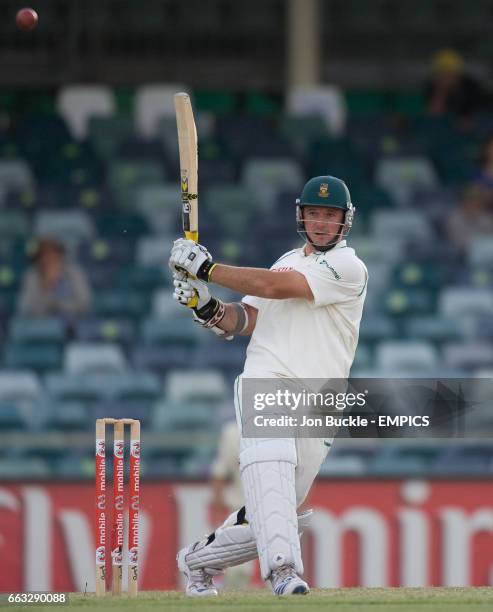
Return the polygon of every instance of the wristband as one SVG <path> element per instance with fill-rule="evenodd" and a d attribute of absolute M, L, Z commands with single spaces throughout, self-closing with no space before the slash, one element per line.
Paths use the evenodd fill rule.
<path fill-rule="evenodd" d="M 197 278 L 202 281 L 209 282 L 212 271 L 217 264 L 216 264 L 211 261 L 205 261 L 201 266 L 197 272 Z"/>

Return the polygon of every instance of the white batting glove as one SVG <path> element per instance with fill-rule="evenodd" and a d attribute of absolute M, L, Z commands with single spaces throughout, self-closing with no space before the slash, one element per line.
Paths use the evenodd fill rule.
<path fill-rule="evenodd" d="M 178 271 L 185 271 L 190 277 L 208 282 L 209 278 L 209 273 L 213 266 L 212 257 L 205 247 L 190 240 L 180 238 L 174 242 L 169 261 L 169 266 L 172 272 Z"/>
<path fill-rule="evenodd" d="M 173 280 L 174 287 L 173 298 L 186 307 L 190 300 L 196 295 L 198 298 L 198 303 L 195 308 L 199 310 L 208 304 L 211 300 L 211 295 L 206 283 L 202 281 L 190 279 L 184 272 L 175 272 L 173 275 Z"/>

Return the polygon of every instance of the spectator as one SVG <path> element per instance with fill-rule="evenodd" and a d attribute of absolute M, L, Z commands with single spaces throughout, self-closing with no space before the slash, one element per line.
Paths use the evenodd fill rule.
<path fill-rule="evenodd" d="M 469 119 L 481 104 L 483 95 L 480 83 L 466 72 L 463 59 L 456 51 L 445 49 L 436 53 L 432 58 L 431 69 L 432 75 L 425 85 L 425 96 L 428 112 L 435 115 L 450 114 L 462 119 Z"/>
<path fill-rule="evenodd" d="M 482 235 L 489 235 L 493 236 L 493 217 L 490 204 L 491 198 L 482 186 L 472 185 L 466 191 L 461 202 L 448 218 L 448 233 L 450 241 L 462 252 L 466 250 L 471 241 L 477 236 Z"/>
<path fill-rule="evenodd" d="M 39 241 L 34 257 L 34 265 L 28 269 L 24 275 L 19 302 L 19 314 L 25 316 L 40 316 L 61 315 L 69 321 L 86 314 L 90 308 L 91 300 L 91 293 L 89 284 L 83 271 L 74 263 L 67 259 L 63 245 L 54 239 L 44 238 Z"/>
<path fill-rule="evenodd" d="M 483 191 L 489 207 L 489 211 L 493 214 L 493 136 L 491 136 L 482 144 L 480 155 L 480 167 L 473 184 L 477 186 Z"/>

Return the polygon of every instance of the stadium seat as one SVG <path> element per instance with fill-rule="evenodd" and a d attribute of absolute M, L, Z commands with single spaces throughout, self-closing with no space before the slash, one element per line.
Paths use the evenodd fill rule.
<path fill-rule="evenodd" d="M 455 318 L 479 316 L 480 315 L 490 316 L 493 311 L 493 292 L 489 289 L 484 289 L 465 287 L 450 287 L 443 289 L 439 297 L 439 311 L 443 316 Z"/>
<path fill-rule="evenodd" d="M 28 345 L 8 343 L 5 348 L 4 357 L 4 365 L 10 369 L 31 369 L 38 373 L 44 373 L 60 369 L 62 362 L 62 351 L 61 347 L 52 345 Z"/>
<path fill-rule="evenodd" d="M 86 212 L 79 210 L 66 211 L 58 210 L 49 210 L 37 212 L 34 222 L 34 232 L 37 237 L 48 237 L 55 238 L 68 246 L 75 248 L 83 241 L 89 241 L 96 235 L 96 230 L 93 222 L 90 216 Z"/>
<path fill-rule="evenodd" d="M 267 211 L 273 208 L 275 204 L 277 194 L 280 190 L 293 189 L 301 191 L 304 183 L 304 174 L 298 162 L 288 159 L 269 159 L 251 158 L 243 165 L 242 178 L 242 185 L 253 195 L 255 207 L 263 211 Z"/>
<path fill-rule="evenodd" d="M 423 157 L 398 157 L 394 158 L 383 158 L 377 164 L 375 175 L 375 182 L 390 193 L 395 201 L 401 206 L 406 206 L 409 202 L 414 190 L 418 188 L 431 188 L 437 185 L 437 178 L 431 162 L 427 159 Z"/>
<path fill-rule="evenodd" d="M 13 402 L 0 399 L 0 431 L 23 430 L 27 428 L 27 424 L 20 407 Z"/>
<path fill-rule="evenodd" d="M 89 118 L 88 129 L 88 139 L 98 156 L 105 161 L 108 162 L 115 158 L 118 147 L 122 142 L 134 135 L 134 126 L 133 121 L 129 116 L 104 116 L 93 116 Z"/>
<path fill-rule="evenodd" d="M 132 351 L 132 363 L 136 369 L 151 371 L 159 374 L 163 374 L 168 371 L 178 366 L 182 366 L 186 367 L 190 362 L 190 350 L 187 348 L 168 347 L 164 346 L 143 344 L 137 344 Z"/>
<path fill-rule="evenodd" d="M 144 236 L 138 239 L 136 250 L 136 260 L 139 265 L 144 266 L 159 266 L 163 268 L 165 267 L 169 258 L 171 247 L 175 238 L 170 235 L 163 235 L 159 236 Z"/>
<path fill-rule="evenodd" d="M 447 318 L 439 316 L 423 316 L 419 317 L 413 317 L 404 321 L 404 331 L 406 336 L 411 339 L 420 339 L 436 342 L 440 342 L 460 339 L 465 336 L 465 330 L 464 321 L 457 319 Z"/>
<path fill-rule="evenodd" d="M 105 386 L 107 394 L 117 401 L 140 401 L 150 403 L 154 402 L 162 395 L 163 391 L 162 386 L 158 378 L 153 374 L 149 372 L 139 371 L 128 372 L 123 375 L 118 375 L 106 378 Z"/>
<path fill-rule="evenodd" d="M 135 327 L 133 321 L 129 319 L 112 319 L 102 318 L 100 319 L 93 319 L 81 320 L 75 324 L 75 336 L 77 340 L 87 342 L 115 342 L 127 346 L 131 344 L 135 338 Z"/>
<path fill-rule="evenodd" d="M 491 477 L 493 470 L 493 455 L 491 445 L 483 444 L 479 445 L 476 443 L 472 446 L 453 446 L 444 450 L 433 466 L 433 473 L 437 475 L 441 474 L 449 476 L 454 475 L 466 475 L 487 476 Z"/>
<path fill-rule="evenodd" d="M 377 455 L 371 465 L 372 472 L 382 476 L 386 475 L 390 476 L 394 475 L 427 476 L 437 460 L 440 452 L 440 448 L 422 446 L 410 447 L 406 446 L 402 446 L 383 448 L 381 452 Z"/>
<path fill-rule="evenodd" d="M 135 208 L 136 204 L 136 188 L 149 184 L 161 183 L 165 178 L 165 169 L 162 163 L 154 161 L 144 160 L 140 161 L 134 160 L 116 160 L 108 164 L 107 179 L 107 185 L 117 204 L 123 208 Z"/>
<path fill-rule="evenodd" d="M 382 249 L 380 242 L 373 237 L 365 236 L 360 236 L 354 237 L 350 233 L 350 246 L 355 249 L 357 254 L 365 263 L 372 262 L 380 262 L 396 264 L 402 260 L 405 250 L 405 246 L 400 238 L 393 235 L 389 232 L 385 242 L 385 249 Z"/>
<path fill-rule="evenodd" d="M 181 200 L 179 184 L 157 183 L 153 185 L 143 185 L 135 189 L 135 202 L 136 210 L 144 216 L 149 226 L 154 233 L 162 235 L 173 234 L 177 228 L 177 224 L 179 217 L 177 213 L 177 206 Z"/>
<path fill-rule="evenodd" d="M 117 345 L 109 343 L 92 343 L 72 342 L 66 347 L 64 362 L 64 369 L 67 373 L 74 374 L 105 372 L 124 372 L 127 368 L 126 360 L 121 348 Z"/>
<path fill-rule="evenodd" d="M 34 428 L 41 424 L 42 419 L 36 408 L 39 401 L 42 395 L 42 388 L 38 376 L 31 371 L 8 371 L 4 370 L 0 372 L 0 404 L 3 406 L 2 411 L 2 418 L 7 424 L 9 421 L 9 414 L 12 414 L 12 424 L 24 428 L 27 426 Z"/>
<path fill-rule="evenodd" d="M 403 210 L 376 210 L 371 214 L 370 223 L 370 229 L 373 236 L 377 243 L 384 237 L 391 236 L 393 240 L 423 242 L 431 240 L 433 236 L 433 232 L 432 227 L 425 213 L 419 211 Z"/>
<path fill-rule="evenodd" d="M 159 289 L 154 294 L 152 301 L 152 316 L 155 318 L 166 318 L 171 317 L 175 318 L 180 317 L 186 317 L 190 324 L 192 324 L 189 318 L 190 313 L 173 298 L 172 292 L 168 289 Z"/>
<path fill-rule="evenodd" d="M 214 219 L 222 235 L 234 238 L 239 238 L 243 236 L 252 222 L 258 206 L 258 202 L 255 195 L 248 187 L 244 189 L 239 189 L 237 184 L 225 184 L 223 183 L 209 187 L 206 192 L 204 198 L 204 203 L 207 211 Z"/>
<path fill-rule="evenodd" d="M 13 241 L 18 238 L 25 238 L 29 232 L 29 224 L 27 214 L 21 211 L 7 210 L 2 210 L 2 214 L 0 216 L 0 240 L 4 241 L 7 240 Z"/>
<path fill-rule="evenodd" d="M 346 123 L 347 111 L 345 100 L 342 92 L 339 87 L 332 85 L 319 86 L 313 87 L 296 87 L 289 90 L 286 104 L 288 115 L 299 116 L 309 116 L 318 115 L 324 119 L 327 128 L 332 135 L 340 135 L 344 132 Z"/>
<path fill-rule="evenodd" d="M 411 374 L 419 374 L 420 372 L 432 370 L 438 365 L 438 355 L 432 344 L 422 341 L 395 341 L 386 341 L 382 342 L 377 346 L 375 355 L 376 366 L 384 370 L 393 371 L 407 371 Z"/>
<path fill-rule="evenodd" d="M 468 262 L 472 266 L 483 266 L 492 269 L 493 267 L 493 242 L 491 237 L 483 236 L 479 236 L 474 238 L 468 246 L 467 253 Z"/>
<path fill-rule="evenodd" d="M 281 117 L 280 129 L 281 133 L 286 140 L 291 145 L 291 149 L 302 159 L 306 156 L 311 145 L 322 138 L 329 138 L 329 131 L 324 119 L 320 113 L 303 116 L 297 115 L 289 115 Z"/>
<path fill-rule="evenodd" d="M 477 342 L 461 343 L 450 343 L 445 346 L 443 350 L 445 363 L 450 367 L 472 371 L 481 368 L 489 368 L 493 367 L 493 343 L 488 343 L 478 340 Z"/>
<path fill-rule="evenodd" d="M 144 85 L 137 89 L 135 97 L 135 123 L 138 134 L 145 139 L 156 138 L 158 131 L 159 119 L 166 116 L 174 118 L 175 113 L 174 102 L 174 93 L 186 91 L 185 85 L 164 83 L 162 84 Z"/>
<path fill-rule="evenodd" d="M 27 162 L 19 159 L 20 160 L 0 160 L 0 206 L 4 201 L 9 191 L 21 192 L 32 191 L 35 185 L 33 174 Z"/>
<path fill-rule="evenodd" d="M 84 373 L 80 374 L 72 374 L 56 373 L 46 376 L 45 381 L 46 389 L 49 397 L 58 402 L 78 402 L 90 406 L 95 403 L 104 399 L 106 395 L 106 390 L 98 378 Z"/>
<path fill-rule="evenodd" d="M 218 406 L 226 397 L 228 391 L 224 377 L 220 371 L 212 369 L 201 369 L 199 370 L 192 370 L 172 371 L 168 373 L 165 383 L 165 394 L 168 399 L 178 403 L 199 401 Z"/>
<path fill-rule="evenodd" d="M 30 457 L 25 457 L 21 458 L 17 457 L 15 458 L 0 458 L 0 480 L 5 481 L 17 481 L 26 479 L 31 480 L 48 478 L 52 476 L 49 466 L 46 461 L 40 458 Z"/>
<path fill-rule="evenodd" d="M 160 403 L 156 406 L 153 418 L 153 427 L 158 431 L 164 431 L 172 433 L 178 433 L 182 432 L 193 433 L 198 432 L 202 433 L 211 432 L 217 429 L 217 424 L 211 411 L 211 407 L 209 403 L 204 403 L 197 399 L 183 399 L 179 401 L 167 400 Z"/>
<path fill-rule="evenodd" d="M 42 344 L 42 345 L 51 344 L 58 345 L 64 341 L 65 337 L 65 326 L 63 321 L 58 318 L 26 318 L 14 317 L 9 324 L 9 340 L 14 343 L 35 345 Z"/>
<path fill-rule="evenodd" d="M 146 296 L 140 295 L 136 293 L 117 289 L 118 290 L 104 290 L 97 293 L 94 297 L 93 311 L 95 316 L 100 318 L 117 319 L 124 318 L 136 320 L 146 315 L 148 307 Z"/>
<path fill-rule="evenodd" d="M 203 337 L 200 330 L 197 325 L 193 324 L 189 317 L 179 317 L 177 318 L 151 318 L 143 321 L 141 329 L 141 337 L 144 343 L 151 345 L 156 345 L 180 347 L 195 347 Z"/>
<path fill-rule="evenodd" d="M 377 315 L 373 316 L 363 316 L 360 326 L 360 334 L 359 332 L 360 341 L 367 342 L 373 342 L 382 340 L 386 340 L 398 337 L 398 329 L 396 324 L 393 319 L 384 315 Z"/>
<path fill-rule="evenodd" d="M 381 303 L 385 306 L 386 313 L 396 316 L 413 316 L 421 314 L 425 315 L 430 314 L 435 311 L 435 297 L 434 292 L 427 289 L 403 288 L 395 288 L 388 291 Z"/>
<path fill-rule="evenodd" d="M 87 85 L 74 85 L 64 86 L 59 92 L 57 98 L 57 109 L 59 113 L 65 120 L 73 135 L 77 139 L 82 140 L 87 137 L 89 119 L 94 116 L 110 116 L 114 114 L 115 110 L 115 102 L 112 90 L 108 87 L 97 85 Z"/>
<path fill-rule="evenodd" d="M 86 403 L 74 400 L 68 400 L 55 402 L 51 406 L 51 415 L 49 421 L 49 427 L 56 430 L 67 431 L 86 431 L 90 429 L 94 426 L 94 421 L 93 414 Z"/>

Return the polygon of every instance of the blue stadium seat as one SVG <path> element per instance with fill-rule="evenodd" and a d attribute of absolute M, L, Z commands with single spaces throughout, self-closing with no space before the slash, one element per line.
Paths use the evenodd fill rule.
<path fill-rule="evenodd" d="M 469 371 L 475 370 L 481 368 L 489 368 L 493 367 L 493 343 L 489 343 L 479 340 L 475 342 L 473 341 L 466 343 L 462 342 L 458 343 L 453 342 L 445 345 L 443 351 L 445 363 L 452 368 L 463 369 Z"/>
<path fill-rule="evenodd" d="M 49 426 L 57 430 L 68 431 L 86 431 L 92 428 L 94 424 L 93 413 L 85 402 L 72 400 L 53 402 L 51 409 L 51 417 L 49 422 Z"/>
<path fill-rule="evenodd" d="M 135 327 L 133 321 L 129 319 L 116 319 L 102 318 L 100 319 L 88 319 L 79 321 L 75 325 L 75 336 L 77 340 L 88 342 L 116 342 L 125 346 L 131 345 L 135 338 Z"/>
<path fill-rule="evenodd" d="M 64 367 L 65 371 L 72 374 L 95 373 L 103 373 L 124 372 L 127 368 L 126 358 L 122 350 L 118 345 L 110 343 L 95 343 L 74 342 L 67 344 L 64 360 Z"/>
<path fill-rule="evenodd" d="M 0 399 L 0 431 L 20 430 L 24 430 L 28 428 L 28 426 L 20 408 L 15 402 Z"/>
<path fill-rule="evenodd" d="M 179 318 L 168 319 L 160 318 L 159 319 L 153 318 L 144 320 L 141 329 L 141 337 L 144 343 L 151 345 L 155 345 L 181 347 L 196 347 L 203 337 L 198 326 L 194 324 L 189 318 L 181 317 Z"/>
<path fill-rule="evenodd" d="M 45 378 L 46 389 L 49 395 L 54 401 L 61 402 L 73 402 L 84 403 L 87 407 L 101 400 L 106 396 L 106 390 L 97 377 L 85 374 L 69 374 L 57 373 L 49 375 Z"/>
<path fill-rule="evenodd" d="M 439 316 L 423 316 L 419 317 L 413 317 L 404 321 L 404 332 L 407 337 L 411 339 L 422 339 L 437 342 L 449 341 L 464 338 L 465 334 L 465 327 L 462 320 L 458 319 L 447 318 Z"/>
<path fill-rule="evenodd" d="M 475 443 L 473 446 L 454 446 L 444 450 L 433 466 L 433 474 L 454 475 L 463 475 L 490 476 L 493 472 L 493 450 L 491 445 Z"/>
<path fill-rule="evenodd" d="M 201 368 L 196 370 L 176 370 L 170 371 L 167 375 L 165 383 L 165 391 L 167 399 L 177 402 L 190 402 L 198 401 L 217 406 L 227 398 L 228 394 L 228 389 L 223 374 L 218 370 Z"/>
<path fill-rule="evenodd" d="M 18 344 L 28 344 L 32 346 L 49 344 L 57 346 L 61 344 L 65 338 L 65 325 L 62 319 L 53 317 L 45 318 L 38 318 L 16 317 L 10 320 L 9 327 L 9 338 L 11 342 Z"/>
<path fill-rule="evenodd" d="M 135 368 L 154 372 L 161 375 L 174 368 L 179 367 L 189 367 L 191 360 L 190 348 L 170 346 L 172 347 L 150 345 L 146 344 L 137 344 L 132 351 L 132 362 Z"/>
<path fill-rule="evenodd" d="M 157 404 L 154 411 L 153 420 L 153 429 L 172 433 L 185 432 L 214 432 L 217 428 L 217 423 L 215 422 L 214 413 L 211 409 L 209 404 L 205 404 L 199 401 L 186 401 L 174 402 L 167 400 Z"/>
<path fill-rule="evenodd" d="M 27 457 L 16 457 L 14 458 L 0 458 L 0 480 L 5 481 L 17 481 L 27 479 L 29 480 L 46 479 L 52 476 L 51 471 L 47 462 L 41 458 Z"/>
<path fill-rule="evenodd" d="M 439 309 L 440 313 L 447 317 L 467 317 L 483 315 L 491 315 L 493 311 L 493 292 L 490 288 L 479 289 L 481 288 L 473 289 L 469 287 L 450 287 L 442 290 L 439 300 Z"/>
<path fill-rule="evenodd" d="M 411 374 L 417 375 L 421 372 L 433 370 L 438 364 L 438 354 L 432 344 L 424 341 L 386 341 L 382 342 L 377 346 L 375 356 L 375 362 L 378 367 L 388 371 L 407 371 Z"/>
<path fill-rule="evenodd" d="M 14 369 L 31 369 L 38 373 L 43 373 L 60 369 L 62 362 L 62 351 L 60 347 L 50 345 L 42 346 L 11 344 L 7 344 L 4 353 L 4 364 L 7 368 Z"/>

